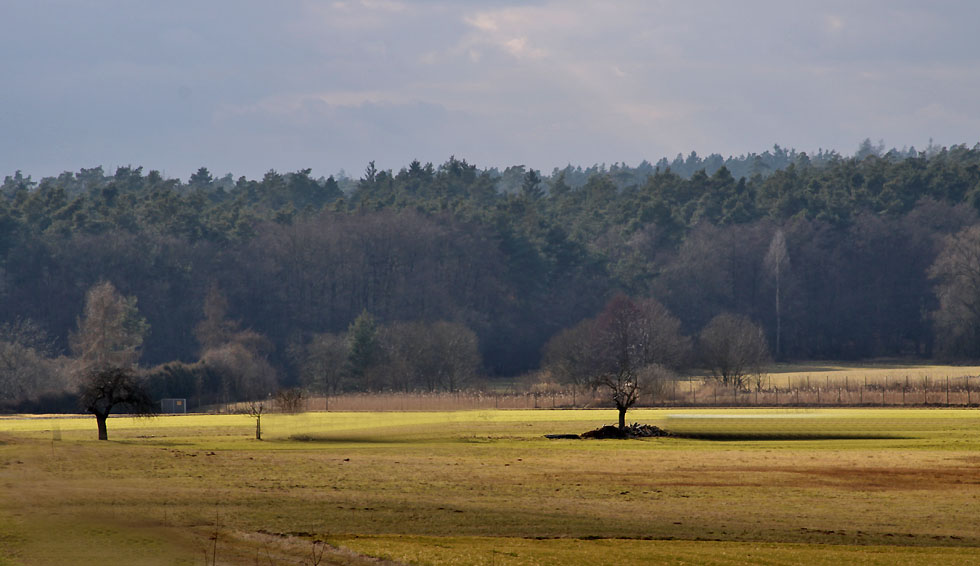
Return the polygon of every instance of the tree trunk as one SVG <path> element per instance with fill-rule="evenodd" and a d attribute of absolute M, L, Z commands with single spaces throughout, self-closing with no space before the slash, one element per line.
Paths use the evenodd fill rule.
<path fill-rule="evenodd" d="M 780 297 L 780 272 L 777 264 L 776 273 L 776 294 L 775 298 L 776 318 L 776 361 L 781 360 L 781 320 Z"/>
<path fill-rule="evenodd" d="M 626 423 L 625 419 L 626 413 L 628 408 L 624 406 L 617 406 L 618 411 L 619 415 L 619 426 L 620 430 L 626 430 Z"/>
<path fill-rule="evenodd" d="M 106 420 L 107 422 L 108 413 L 103 414 L 101 413 L 94 413 L 97 420 L 98 432 L 98 440 L 108 440 L 107 431 Z"/>
<path fill-rule="evenodd" d="M 257 416 L 256 417 L 256 430 L 255 434 L 256 440 L 262 441 L 261 440 L 261 416 L 259 415 Z"/>

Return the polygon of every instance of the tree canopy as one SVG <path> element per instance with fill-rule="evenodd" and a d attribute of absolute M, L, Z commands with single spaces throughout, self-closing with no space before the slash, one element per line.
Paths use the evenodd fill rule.
<path fill-rule="evenodd" d="M 950 280 L 941 267 L 951 236 L 980 223 L 980 145 L 888 151 L 871 144 L 860 155 L 805 154 L 777 147 L 764 154 L 727 158 L 692 155 L 630 167 L 620 164 L 538 171 L 522 166 L 484 170 L 456 156 L 441 164 L 413 162 L 396 171 L 369 165 L 362 177 L 313 178 L 310 168 L 249 179 L 197 169 L 186 182 L 132 165 L 107 172 L 98 166 L 39 180 L 16 171 L 0 184 L 0 322 L 31 321 L 52 337 L 52 353 L 71 351 L 84 357 L 137 355 L 147 365 L 171 364 L 166 391 L 186 391 L 194 381 L 207 390 L 238 387 L 221 379 L 216 369 L 250 363 L 259 384 L 269 369 L 284 386 L 311 379 L 316 337 L 344 336 L 361 313 L 369 312 L 380 329 L 408 323 L 457 325 L 474 333 L 482 369 L 490 375 L 511 375 L 538 367 L 547 340 L 597 315 L 615 294 L 655 298 L 679 320 L 681 334 L 692 336 L 723 311 L 747 317 L 762 328 L 769 349 L 786 359 L 847 359 L 882 356 L 977 356 L 970 339 L 948 340 L 953 303 L 942 299 Z M 139 318 L 126 318 L 131 342 L 100 349 L 78 323 L 89 289 L 111 280 L 128 313 L 139 304 Z M 355 348 L 352 375 L 385 359 L 365 360 Z M 370 387 L 368 380 L 330 378 L 342 388 Z M 267 344 L 247 358 L 235 348 L 258 341 Z M 339 347 L 336 341 L 315 355 L 328 360 Z"/>

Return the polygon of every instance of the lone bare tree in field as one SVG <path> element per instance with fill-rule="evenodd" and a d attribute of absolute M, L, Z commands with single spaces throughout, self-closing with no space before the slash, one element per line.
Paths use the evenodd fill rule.
<path fill-rule="evenodd" d="M 660 303 L 652 299 L 634 301 L 624 295 L 618 295 L 610 301 L 596 319 L 593 341 L 599 361 L 599 371 L 595 377 L 596 383 L 608 389 L 619 414 L 619 428 L 626 429 L 625 417 L 627 410 L 635 404 L 641 391 L 640 373 L 642 369 L 654 364 L 675 367 L 680 364 L 689 343 L 680 333 L 680 322 Z"/>
<path fill-rule="evenodd" d="M 626 429 L 625 414 L 636 402 L 646 386 L 645 378 L 664 374 L 663 368 L 676 368 L 681 364 L 689 348 L 689 340 L 680 333 L 680 322 L 660 303 L 652 299 L 635 301 L 624 295 L 619 295 L 610 300 L 596 319 L 584 321 L 575 327 L 558 334 L 545 348 L 546 362 L 556 374 L 575 380 L 586 374 L 593 387 L 606 389 L 617 409 L 619 428 Z"/>
<path fill-rule="evenodd" d="M 123 297 L 109 281 L 102 281 L 88 290 L 83 316 L 78 319 L 78 330 L 70 335 L 71 347 L 76 356 L 75 371 L 78 381 L 79 403 L 82 408 L 96 417 L 100 440 L 107 440 L 106 419 L 114 407 L 126 406 L 132 414 L 145 415 L 152 413 L 155 408 L 136 373 L 135 368 L 143 338 L 148 329 L 147 323 L 137 310 L 135 297 Z"/>
<path fill-rule="evenodd" d="M 255 401 L 249 401 L 241 412 L 246 415 L 256 419 L 255 439 L 260 441 L 262 440 L 261 433 L 261 417 L 265 410 L 265 405 L 263 402 Z"/>
<path fill-rule="evenodd" d="M 82 408 L 96 417 L 98 429 L 99 440 L 108 440 L 106 420 L 114 407 L 122 406 L 131 414 L 138 416 L 148 416 L 156 413 L 156 406 L 145 390 L 141 381 L 132 369 L 117 367 L 107 367 L 100 369 L 93 369 L 84 377 L 81 385 L 79 403 Z"/>

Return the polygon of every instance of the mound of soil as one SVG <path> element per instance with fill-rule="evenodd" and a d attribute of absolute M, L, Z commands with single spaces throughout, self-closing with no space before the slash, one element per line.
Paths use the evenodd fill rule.
<path fill-rule="evenodd" d="M 599 428 L 582 434 L 580 438 L 593 439 L 624 439 L 639 438 L 662 437 L 671 435 L 668 432 L 655 426 L 644 424 L 634 423 L 621 430 L 618 426 L 608 425 Z"/>

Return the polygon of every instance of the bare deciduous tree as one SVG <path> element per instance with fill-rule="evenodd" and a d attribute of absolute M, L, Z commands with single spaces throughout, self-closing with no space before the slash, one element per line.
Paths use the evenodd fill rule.
<path fill-rule="evenodd" d="M 383 360 L 381 372 L 389 375 L 389 385 L 404 389 L 415 389 L 457 391 L 477 374 L 481 361 L 476 335 L 463 324 L 440 321 L 429 324 L 421 322 L 398 323 L 382 329 L 379 337 Z"/>
<path fill-rule="evenodd" d="M 776 230 L 765 258 L 765 264 L 774 280 L 775 286 L 775 311 L 776 317 L 775 355 L 778 360 L 781 355 L 781 336 L 782 332 L 781 303 L 781 287 L 782 277 L 790 264 L 785 235 L 781 228 Z"/>
<path fill-rule="evenodd" d="M 89 375 L 94 370 L 103 370 L 107 368 L 133 368 L 140 356 L 140 348 L 149 326 L 137 310 L 135 297 L 123 297 L 109 281 L 103 281 L 93 286 L 87 293 L 83 315 L 79 318 L 77 331 L 70 334 L 70 344 L 77 361 L 77 373 L 82 376 Z"/>
<path fill-rule="evenodd" d="M 19 320 L 14 322 L 0 325 L 0 399 L 15 401 L 32 398 L 43 392 L 60 390 L 63 386 L 55 370 L 55 363 L 50 358 L 53 348 L 51 341 L 40 327 L 31 320 Z"/>
<path fill-rule="evenodd" d="M 542 366 L 548 368 L 558 382 L 575 387 L 585 387 L 591 385 L 595 375 L 599 372 L 596 366 L 597 356 L 592 352 L 593 346 L 592 341 L 593 335 L 594 319 L 586 319 L 571 327 L 561 331 L 550 339 L 543 347 Z"/>
<path fill-rule="evenodd" d="M 258 401 L 248 401 L 245 405 L 241 412 L 246 415 L 256 419 L 255 439 L 261 441 L 262 439 L 261 434 L 261 417 L 266 408 L 264 402 Z"/>
<path fill-rule="evenodd" d="M 197 340 L 201 347 L 202 352 L 218 347 L 231 341 L 233 336 L 238 330 L 238 322 L 227 319 L 228 301 L 216 283 L 212 283 L 209 287 L 203 306 L 204 319 L 195 326 L 194 333 Z"/>
<path fill-rule="evenodd" d="M 323 333 L 314 335 L 308 344 L 296 346 L 292 350 L 292 356 L 299 368 L 301 380 L 304 386 L 311 390 L 326 394 L 335 393 L 341 389 L 346 378 L 346 365 L 349 355 L 349 350 L 346 338 L 338 334 Z"/>
<path fill-rule="evenodd" d="M 97 420 L 99 440 L 108 440 L 106 420 L 114 407 L 123 406 L 133 415 L 146 416 L 156 413 L 156 406 L 150 398 L 137 374 L 131 368 L 113 367 L 93 368 L 84 376 L 80 386 L 79 405 L 86 411 L 93 414 Z"/>
<path fill-rule="evenodd" d="M 593 342 L 596 346 L 594 350 L 599 357 L 599 372 L 594 379 L 609 390 L 618 411 L 620 429 L 626 429 L 625 416 L 627 411 L 637 400 L 641 390 L 640 369 L 653 364 L 676 366 L 681 363 L 689 342 L 680 334 L 680 322 L 660 303 L 650 298 L 636 302 L 623 295 L 619 295 L 610 301 L 596 319 Z"/>
<path fill-rule="evenodd" d="M 269 346 L 264 346 L 261 337 L 253 333 L 244 332 L 236 335 L 243 340 L 237 340 L 206 351 L 200 361 L 210 370 L 218 375 L 225 401 L 247 399 L 267 396 L 277 389 L 276 373 L 264 356 Z"/>
<path fill-rule="evenodd" d="M 753 374 L 759 375 L 770 358 L 764 335 L 762 329 L 745 316 L 724 313 L 713 318 L 700 333 L 698 342 L 702 364 L 724 385 L 739 388 L 744 387 L 746 377 Z"/>
<path fill-rule="evenodd" d="M 946 357 L 980 357 L 980 226 L 973 226 L 946 238 L 943 248 L 930 270 L 930 277 L 936 281 L 935 291 L 939 301 L 939 307 L 933 314 L 937 337 L 937 350 Z"/>
<path fill-rule="evenodd" d="M 653 380 L 647 379 L 664 374 L 649 368 L 655 367 L 677 367 L 682 364 L 689 348 L 689 340 L 681 334 L 679 321 L 660 303 L 652 299 L 635 301 L 623 295 L 618 295 L 610 301 L 596 319 L 586 321 L 557 335 L 545 348 L 546 365 L 559 375 L 571 380 L 578 380 L 585 376 L 593 387 L 607 389 L 617 409 L 620 428 L 626 428 L 625 415 Z"/>
<path fill-rule="evenodd" d="M 125 405 L 132 414 L 151 415 L 156 409 L 135 370 L 142 343 L 149 326 L 136 308 L 136 297 L 123 297 L 109 281 L 101 281 L 88 290 L 83 315 L 78 320 L 78 330 L 70 335 L 70 343 L 75 356 L 75 374 L 78 378 L 79 403 L 82 408 L 96 417 L 100 440 L 107 440 L 106 420 L 114 407 Z"/>

